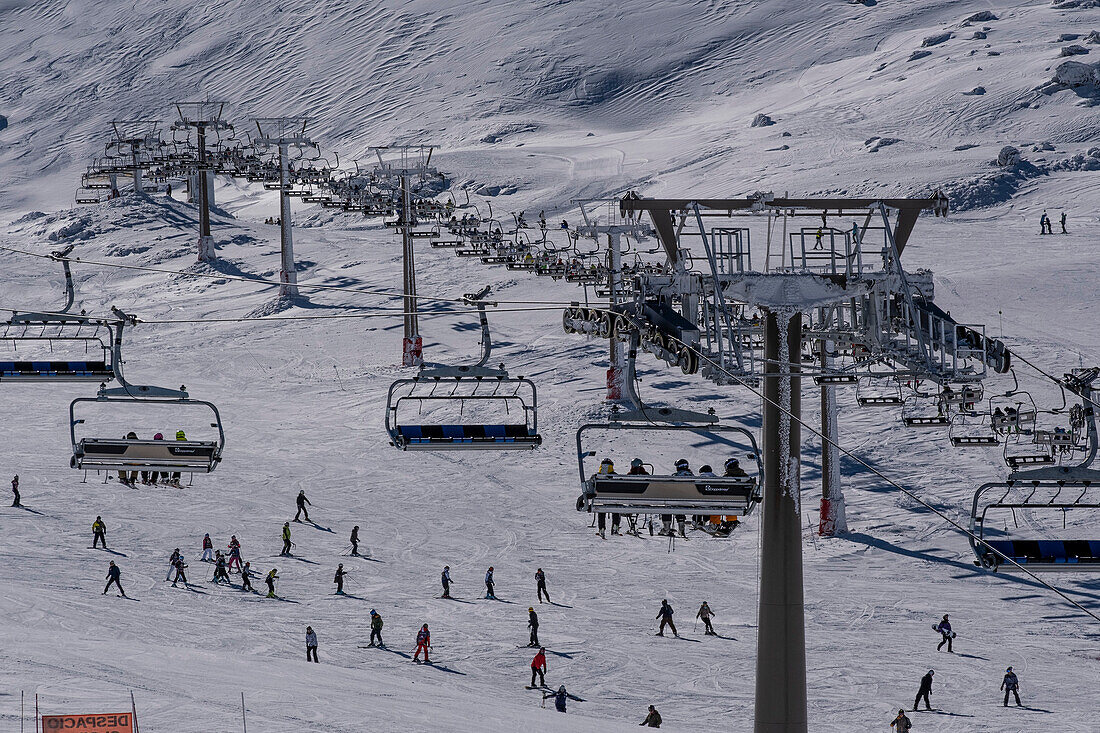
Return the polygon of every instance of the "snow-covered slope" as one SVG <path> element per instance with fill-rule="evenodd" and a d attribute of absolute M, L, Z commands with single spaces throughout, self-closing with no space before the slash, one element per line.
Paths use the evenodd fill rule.
<path fill-rule="evenodd" d="M 507 2 L 264 2 L 249 0 L 210 4 L 74 1 L 0 4 L 0 112 L 11 121 L 0 137 L 0 191 L 11 206 L 65 203 L 75 175 L 101 147 L 110 119 L 169 118 L 169 102 L 207 95 L 232 103 L 232 117 L 309 114 L 321 143 L 349 158 L 363 155 L 367 145 L 411 140 L 437 142 L 454 172 L 497 184 L 514 181 L 537 191 L 543 207 L 630 186 L 715 193 L 802 187 L 834 191 L 911 191 L 934 187 L 983 169 L 1002 145 L 1051 141 L 1054 160 L 1085 149 L 1096 135 L 1097 115 L 1089 105 L 1092 88 L 1042 93 L 1066 45 L 1095 50 L 1084 38 L 1097 23 L 1096 10 L 1058 9 L 1042 2 L 883 1 L 878 3 L 728 2 Z M 508 159 L 508 181 L 486 180 L 484 160 Z M 772 116 L 775 126 L 749 127 L 759 112 Z M 873 153 L 876 137 L 898 141 Z M 47 179 L 49 186 L 26 186 L 31 176 Z M 984 11 L 996 20 L 964 20 Z"/>
<path fill-rule="evenodd" d="M 2 385 L 0 479 L 20 473 L 27 512 L 0 507 L 0 717 L 14 729 L 19 690 L 39 693 L 45 711 L 122 708 L 132 688 L 147 729 L 188 732 L 236 725 L 241 690 L 254 728 L 278 730 L 627 730 L 655 703 L 672 731 L 746 729 L 752 721 L 758 534 L 754 517 L 726 543 L 697 536 L 675 547 L 652 537 L 599 540 L 572 506 L 578 492 L 573 431 L 602 411 L 604 345 L 561 333 L 558 309 L 492 314 L 501 360 L 538 383 L 544 448 L 529 454 L 399 454 L 386 444 L 381 407 L 399 355 L 398 318 L 219 323 L 268 308 L 274 292 L 238 282 L 76 265 L 81 307 L 100 314 L 113 304 L 148 321 L 128 338 L 126 373 L 132 382 L 181 385 L 219 405 L 227 426 L 226 461 L 185 490 L 84 483 L 68 464 L 67 402 L 89 388 Z M 164 116 L 170 100 L 208 94 L 231 101 L 241 116 L 309 112 L 324 145 L 352 158 L 371 144 L 422 138 L 442 145 L 443 167 L 473 184 L 518 184 L 516 194 L 495 198 L 497 210 L 567 210 L 568 199 L 637 187 L 644 193 L 737 194 L 754 189 L 905 193 L 982 174 L 1003 144 L 1018 145 L 1037 166 L 1086 150 L 1096 119 L 1083 90 L 1039 93 L 1068 43 L 1083 43 L 1097 13 L 1022 2 L 688 3 L 308 3 L 0 3 L 0 110 L 11 122 L 0 134 L 0 220 L 64 206 L 112 117 Z M 1094 731 L 1096 706 L 1085 683 L 1100 673 L 1095 626 L 1030 581 L 976 573 L 964 538 L 847 462 L 851 536 L 828 541 L 805 536 L 811 724 L 814 731 L 878 730 L 910 699 L 922 672 L 935 667 L 937 712 L 916 720 L 920 731 Z M 921 220 L 904 258 L 936 270 L 937 301 L 962 320 L 983 322 L 1051 371 L 1096 362 L 1100 344 L 1091 236 L 1100 199 L 1093 173 L 1067 170 L 1016 180 L 1012 201 L 945 220 Z M 82 259 L 194 272 L 270 276 L 278 270 L 278 231 L 259 222 L 275 212 L 271 194 L 221 182 L 217 270 L 194 265 L 194 209 L 162 198 L 131 199 L 5 225 L 0 245 L 44 253 L 57 246 L 48 236 L 66 224 Z M 1005 474 L 997 454 L 949 449 L 943 434 L 906 432 L 893 412 L 857 411 L 848 393 L 841 423 L 845 446 L 960 519 L 975 486 Z M 392 290 L 400 284 L 399 249 L 391 233 L 372 224 L 339 221 L 294 232 L 302 282 Z M 417 252 L 421 293 L 451 298 L 490 283 L 501 301 L 569 301 L 578 289 L 474 263 L 426 247 Z M 722 417 L 757 425 L 758 405 L 748 392 L 717 387 L 646 360 L 642 388 L 648 399 L 683 406 L 714 406 Z M 282 603 L 207 584 L 212 571 L 196 559 L 204 531 L 221 547 L 236 533 L 257 569 L 280 568 Z M 540 566 L 559 606 L 536 605 L 551 654 L 549 680 L 585 698 L 561 717 L 527 690 L 526 613 Z M 5 251 L 0 254 L 0 307 L 43 308 L 60 301 L 60 267 Z M 470 318 L 428 313 L 422 323 L 428 359 L 454 362 L 477 350 Z M 409 654 L 418 625 L 430 623 L 440 668 L 416 667 L 397 654 L 364 649 L 371 607 L 383 613 L 389 645 Z M 400 304 L 386 296 L 319 292 L 283 316 L 354 315 Z M 319 527 L 293 525 L 298 559 L 279 559 L 279 530 L 304 487 Z M 1020 673 L 1027 710 L 1001 709 L 995 688 L 1009 663 Z M 164 584 L 165 559 L 179 545 L 199 587 L 189 592 Z M 653 616 L 662 597 L 672 601 L 686 641 L 653 638 Z M 929 626 L 947 611 L 957 623 L 958 655 L 937 654 Z M 1067 208 L 1071 236 L 1034 238 L 1038 213 Z M 815 506 L 818 446 L 806 436 L 803 507 Z M 131 601 L 99 594 L 108 559 L 119 561 Z M 690 617 L 704 599 L 716 610 L 719 639 L 693 632 Z M 1058 578 L 1076 600 L 1097 609 L 1096 580 Z M 86 548 L 95 515 L 103 515 L 114 555 Z M 341 557 L 352 525 L 359 524 L 371 561 Z M 322 665 L 305 665 L 304 625 L 319 632 Z M 439 570 L 450 564 L 459 601 L 437 600 Z M 351 569 L 348 598 L 329 596 L 337 562 Z M 501 603 L 480 599 L 482 574 L 494 565 Z M 175 430 L 174 421 L 130 417 L 140 433 Z M 615 456 L 660 453 L 653 445 L 618 445 Z M 1057 399 L 1049 385 L 1027 378 L 1039 400 Z M 962 26 L 963 19 L 984 9 L 998 18 Z M 1050 140 L 1054 151 L 1033 152 L 1025 143 Z M 923 40 L 946 31 L 953 37 L 922 49 Z M 759 112 L 777 124 L 750 128 Z"/>

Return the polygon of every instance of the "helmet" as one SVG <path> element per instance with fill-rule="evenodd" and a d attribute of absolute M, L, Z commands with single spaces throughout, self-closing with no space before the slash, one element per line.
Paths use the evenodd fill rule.
<path fill-rule="evenodd" d="M 700 467 L 700 472 L 702 473 L 707 472 L 711 472 L 713 471 L 712 467 L 708 464 L 704 465 Z"/>
<path fill-rule="evenodd" d="M 558 690 L 559 693 L 565 693 L 566 689 L 564 685 L 561 685 Z"/>
<path fill-rule="evenodd" d="M 534 610 L 533 607 L 529 607 L 529 612 Z"/>
<path fill-rule="evenodd" d="M 491 566 L 487 569 L 490 571 L 494 570 L 493 566 Z"/>
<path fill-rule="evenodd" d="M 370 615 L 377 615 L 377 613 L 375 609 L 371 609 L 370 611 Z"/>
<path fill-rule="evenodd" d="M 739 467 L 739 459 L 730 457 L 732 458 L 727 459 L 724 465 L 726 468 L 733 467 Z"/>
<path fill-rule="evenodd" d="M 675 466 L 677 469 L 682 468 L 686 468 L 690 465 L 686 459 L 680 459 L 675 462 Z"/>
<path fill-rule="evenodd" d="M 631 467 L 640 467 L 644 464 L 643 463 L 642 459 L 638 458 L 634 458 L 631 462 Z"/>

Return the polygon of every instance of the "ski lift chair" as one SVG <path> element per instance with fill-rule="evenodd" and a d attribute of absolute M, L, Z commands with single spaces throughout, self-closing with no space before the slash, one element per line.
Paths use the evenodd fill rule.
<path fill-rule="evenodd" d="M 582 487 L 581 508 L 591 513 L 650 514 L 735 515 L 742 516 L 749 514 L 762 499 L 760 485 L 763 475 L 763 466 L 754 436 L 744 428 L 711 424 L 662 424 L 658 422 L 637 423 L 613 420 L 607 423 L 591 423 L 582 426 L 576 433 L 578 463 Z M 638 475 L 589 473 L 585 465 L 585 460 L 598 454 L 584 445 L 584 434 L 592 430 L 637 431 L 644 434 L 661 433 L 691 433 L 701 436 L 709 436 L 717 443 L 725 436 L 738 435 L 744 437 L 752 448 L 749 457 L 757 463 L 757 476 L 733 477 L 711 476 Z M 718 455 L 714 465 L 721 465 L 727 456 Z"/>
<path fill-rule="evenodd" d="M 897 406 L 903 404 L 900 381 L 895 377 L 861 377 L 856 384 L 857 403 L 861 406 L 868 407 Z M 885 380 L 888 386 L 886 390 L 871 391 L 871 385 L 876 380 Z"/>
<path fill-rule="evenodd" d="M 1078 467 L 1052 467 L 1012 475 L 1007 481 L 983 484 L 975 493 L 972 505 L 971 520 L 971 547 L 976 556 L 975 565 L 991 570 L 1017 571 L 1019 566 L 1032 571 L 1074 571 L 1100 572 L 1100 531 L 1093 535 L 1098 539 L 1044 539 L 1032 536 L 993 539 L 988 536 L 987 515 L 990 509 L 1008 509 L 1015 521 L 1017 509 L 1048 513 L 1061 510 L 1064 528 L 1066 513 L 1074 509 L 1100 509 L 1100 472 Z M 1007 557 L 1017 564 L 1006 562 Z"/>

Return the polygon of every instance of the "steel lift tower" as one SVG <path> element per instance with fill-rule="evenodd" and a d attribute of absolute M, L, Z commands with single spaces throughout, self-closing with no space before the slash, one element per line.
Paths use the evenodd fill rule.
<path fill-rule="evenodd" d="M 149 155 L 143 156 L 143 151 L 153 151 L 159 143 L 157 128 L 159 122 L 155 120 L 135 119 L 133 120 L 118 120 L 110 122 L 114 132 L 114 138 L 110 144 L 120 154 L 128 157 L 135 193 L 143 193 L 143 169 L 151 164 Z"/>
<path fill-rule="evenodd" d="M 197 155 L 194 165 L 197 182 L 199 205 L 199 222 L 198 261 L 212 261 L 216 256 L 210 226 L 211 179 L 213 170 L 208 161 L 206 141 L 207 133 L 231 129 L 231 125 L 223 119 L 225 102 L 207 101 L 197 102 L 178 102 L 174 104 L 180 118 L 172 125 L 174 129 L 195 130 Z"/>
<path fill-rule="evenodd" d="M 416 178 L 421 181 L 438 176 L 438 171 L 429 164 L 434 146 L 421 144 L 392 148 L 385 146 L 371 147 L 378 160 L 378 167 L 372 172 L 376 178 L 398 183 L 400 192 L 397 227 L 402 233 L 404 334 L 402 348 L 402 366 L 419 366 L 423 364 L 423 342 L 419 332 L 412 230 L 416 223 L 412 202 L 411 179 Z M 393 159 L 385 157 L 392 152 L 398 153 Z"/>
<path fill-rule="evenodd" d="M 316 143 L 304 134 L 309 119 L 305 117 L 282 117 L 278 118 L 259 118 L 254 120 L 257 130 L 257 137 L 253 142 L 258 148 L 276 147 L 278 151 L 280 178 L 280 213 L 281 237 L 280 297 L 295 298 L 299 294 L 293 252 L 290 199 L 291 182 L 289 149 L 293 147 L 299 150 L 299 158 L 303 149 L 309 147 L 316 147 Z"/>

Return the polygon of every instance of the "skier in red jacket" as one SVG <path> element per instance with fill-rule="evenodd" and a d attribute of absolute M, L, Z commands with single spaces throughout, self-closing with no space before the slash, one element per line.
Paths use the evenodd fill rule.
<path fill-rule="evenodd" d="M 547 670 L 545 651 L 545 647 L 540 647 L 531 664 L 531 670 L 532 674 L 530 688 L 536 688 L 535 682 L 536 674 L 539 678 L 539 687 L 546 687 L 545 678 L 545 673 Z"/>
<path fill-rule="evenodd" d="M 429 664 L 430 635 L 428 625 L 425 623 L 417 634 L 416 641 L 417 645 L 414 657 L 414 661 L 419 661 L 419 656 L 422 650 L 424 655 L 424 662 Z"/>

